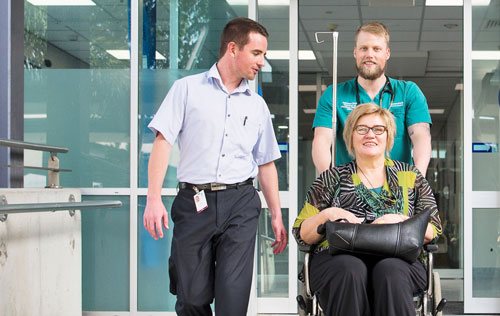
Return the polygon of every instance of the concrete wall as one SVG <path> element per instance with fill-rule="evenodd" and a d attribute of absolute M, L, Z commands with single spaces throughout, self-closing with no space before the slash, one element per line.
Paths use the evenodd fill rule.
<path fill-rule="evenodd" d="M 33 315 L 48 316 L 78 316 L 82 315 L 81 272 L 81 218 L 78 210 L 72 218 L 66 211 L 52 212 L 10 214 L 5 222 L 0 222 L 0 315 L 17 316 Z M 0 189 L 0 202 L 3 195 L 9 204 L 63 202 L 69 202 L 70 195 L 74 195 L 75 201 L 81 201 L 81 195 L 79 189 Z"/>

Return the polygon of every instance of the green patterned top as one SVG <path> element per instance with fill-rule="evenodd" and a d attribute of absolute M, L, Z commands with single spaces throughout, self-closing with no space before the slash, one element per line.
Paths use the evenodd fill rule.
<path fill-rule="evenodd" d="M 429 184 L 416 167 L 406 163 L 385 158 L 386 178 L 380 194 L 373 192 L 363 184 L 358 174 L 355 160 L 337 167 L 331 168 L 322 173 L 314 182 L 307 194 L 305 203 L 294 224 L 292 232 L 298 244 L 306 244 L 300 237 L 300 227 L 304 220 L 317 214 L 328 207 L 338 207 L 351 212 L 357 217 L 373 220 L 386 214 L 394 213 L 412 216 L 427 209 L 431 209 L 431 218 L 430 222 L 434 230 L 435 241 L 442 232 L 442 228 L 435 199 Z M 315 253 L 329 248 L 327 239 L 322 239 L 316 246 Z"/>

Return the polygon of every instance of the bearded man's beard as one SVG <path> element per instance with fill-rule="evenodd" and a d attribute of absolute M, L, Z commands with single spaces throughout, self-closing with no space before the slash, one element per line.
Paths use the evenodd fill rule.
<path fill-rule="evenodd" d="M 384 68 L 380 68 L 378 64 L 375 67 L 375 69 L 368 69 L 361 64 L 362 65 L 358 67 L 356 63 L 356 67 L 358 75 L 364 79 L 369 80 L 373 80 L 377 79 L 385 73 L 385 65 Z"/>

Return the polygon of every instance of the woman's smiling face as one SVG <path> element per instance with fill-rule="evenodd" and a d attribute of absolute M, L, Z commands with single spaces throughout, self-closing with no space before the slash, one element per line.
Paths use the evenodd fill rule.
<path fill-rule="evenodd" d="M 360 135 L 355 129 L 352 135 L 352 140 L 354 151 L 356 158 L 378 158 L 385 155 L 386 148 L 387 142 L 387 130 L 380 135 L 376 135 L 371 129 L 364 135 Z M 362 125 L 371 128 L 378 125 L 379 126 L 386 126 L 386 124 L 382 117 L 378 114 L 374 113 L 375 114 L 370 114 L 360 117 L 355 126 L 356 127 Z"/>

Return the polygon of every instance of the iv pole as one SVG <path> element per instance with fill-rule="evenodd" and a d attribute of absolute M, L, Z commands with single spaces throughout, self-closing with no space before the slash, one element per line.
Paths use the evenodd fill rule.
<path fill-rule="evenodd" d="M 332 60 L 333 58 L 332 80 L 332 134 L 333 132 L 331 151 L 331 166 L 334 167 L 335 165 L 335 153 L 337 122 L 337 110 L 336 112 L 337 104 L 337 52 L 338 32 L 315 32 L 315 38 L 317 43 L 322 43 L 326 40 L 319 41 L 318 34 L 331 34 L 333 39 L 333 53 Z"/>

